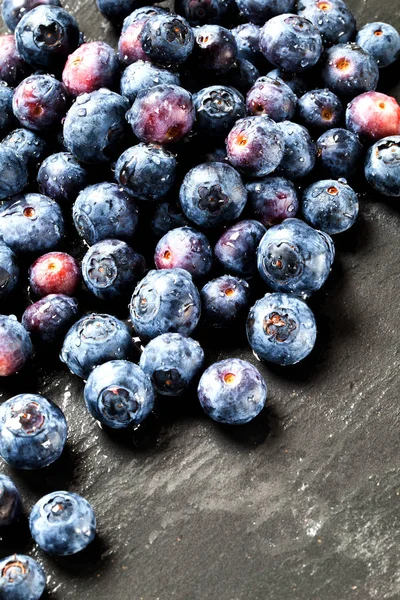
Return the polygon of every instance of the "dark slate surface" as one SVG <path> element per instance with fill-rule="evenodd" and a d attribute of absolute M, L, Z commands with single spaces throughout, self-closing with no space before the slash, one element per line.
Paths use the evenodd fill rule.
<path fill-rule="evenodd" d="M 42 473 L 11 473 L 23 492 L 27 510 L 43 494 L 55 489 L 69 489 L 85 495 L 94 505 L 98 519 L 99 537 L 89 550 L 74 558 L 55 560 L 47 557 L 32 544 L 24 524 L 1 542 L 1 557 L 13 551 L 29 552 L 43 564 L 48 575 L 48 599 L 195 600 L 392 600 L 400 598 L 400 579 L 398 562 L 400 480 L 399 409 L 399 234 L 400 218 L 397 202 L 386 202 L 369 193 L 361 195 L 361 220 L 351 232 L 337 241 L 338 257 L 327 285 L 311 303 L 316 312 L 320 331 L 317 349 L 303 365 L 285 370 L 259 365 L 269 384 L 268 409 L 252 425 L 237 429 L 221 427 L 202 416 L 194 397 L 162 406 L 158 417 L 136 434 L 135 443 L 106 434 L 88 417 L 83 407 L 82 383 L 59 368 L 49 371 L 32 368 L 3 387 L 2 400 L 20 391 L 39 391 L 60 404 L 70 424 L 69 448 L 58 464 Z M 68 4 L 89 39 L 117 40 L 113 28 L 100 17 L 93 0 L 86 0 Z M 360 25 L 379 18 L 400 26 L 400 12 L 395 2 L 373 0 L 351 0 Z M 255 360 L 243 343 L 230 339 L 223 346 L 214 338 L 212 360 L 228 354 Z M 398 75 L 398 65 L 387 78 L 394 92 L 393 83 Z"/>

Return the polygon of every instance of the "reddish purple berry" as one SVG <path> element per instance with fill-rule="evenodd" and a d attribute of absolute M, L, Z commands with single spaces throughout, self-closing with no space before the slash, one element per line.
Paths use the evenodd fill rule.
<path fill-rule="evenodd" d="M 36 295 L 42 297 L 51 294 L 63 294 L 69 296 L 73 296 L 77 290 L 81 280 L 81 271 L 78 263 L 73 257 L 66 253 L 62 252 L 50 252 L 39 257 L 32 265 L 29 270 L 29 281 L 32 292 Z"/>
<path fill-rule="evenodd" d="M 0 80 L 4 81 L 11 86 L 16 86 L 31 72 L 31 68 L 21 57 L 17 49 L 14 35 L 2 35 L 0 38 Z"/>
<path fill-rule="evenodd" d="M 14 113 L 23 126 L 37 131 L 46 130 L 51 127 L 56 127 L 60 125 L 63 118 L 66 114 L 68 106 L 67 95 L 64 85 L 50 75 L 32 75 L 21 82 L 15 91 L 13 101 L 13 107 Z"/>
<path fill-rule="evenodd" d="M 374 142 L 386 137 L 400 134 L 400 107 L 396 99 L 385 94 L 373 91 L 359 95 L 348 104 L 346 112 L 346 126 L 348 130 L 360 136 L 362 139 Z"/>
<path fill-rule="evenodd" d="M 119 64 L 117 56 L 113 49 L 107 44 L 103 42 L 98 41 L 83 44 L 68 57 L 62 76 L 62 80 L 68 92 L 73 96 L 94 91 L 104 87 L 113 89 L 118 85 L 119 68 Z"/>
<path fill-rule="evenodd" d="M 155 249 L 154 260 L 157 269 L 162 269 L 181 268 L 190 272 L 193 278 L 197 278 L 205 275 L 210 271 L 213 260 L 213 253 L 209 242 L 205 235 L 198 231 L 190 227 L 181 227 L 172 230 L 165 234 L 159 241 Z"/>
<path fill-rule="evenodd" d="M 17 320 L 15 316 L 8 316 L 0 315 L 0 377 L 10 376 L 18 372 L 24 365 L 32 353 L 33 349 L 29 334 L 26 330 Z"/>

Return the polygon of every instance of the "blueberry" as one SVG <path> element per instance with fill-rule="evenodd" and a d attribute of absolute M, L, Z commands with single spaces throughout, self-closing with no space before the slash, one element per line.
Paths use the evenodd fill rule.
<path fill-rule="evenodd" d="M 151 224 L 152 230 L 159 239 L 169 231 L 178 227 L 183 227 L 189 224 L 189 222 L 184 215 L 180 206 L 172 203 L 162 202 L 156 205 Z"/>
<path fill-rule="evenodd" d="M 125 360 L 113 360 L 96 367 L 90 374 L 85 386 L 84 395 L 86 406 L 92 417 L 111 428 L 120 429 L 139 425 L 152 411 L 154 404 L 154 391 L 150 377 L 138 366 Z"/>
<path fill-rule="evenodd" d="M 269 293 L 256 302 L 249 312 L 246 329 L 249 343 L 258 358 L 284 366 L 295 364 L 304 359 L 312 350 L 315 344 L 317 331 L 315 319 L 311 310 L 304 301 L 296 297 L 283 293 Z"/>
<path fill-rule="evenodd" d="M 265 115 L 277 122 L 292 118 L 296 108 L 297 98 L 291 88 L 282 81 L 265 77 L 260 77 L 249 91 L 246 97 L 246 106 L 249 115 Z"/>
<path fill-rule="evenodd" d="M 0 237 L 15 253 L 42 253 L 59 245 L 64 233 L 64 222 L 61 210 L 57 203 L 44 195 L 33 193 L 17 196 L 4 204 L 0 210 Z"/>
<path fill-rule="evenodd" d="M 219 24 L 231 21 L 236 13 L 236 6 L 234 0 L 179 0 L 177 3 L 178 12 L 182 14 L 192 26 L 199 26 L 207 24 Z"/>
<path fill-rule="evenodd" d="M 343 115 L 344 111 L 343 106 L 340 100 L 334 93 L 329 90 L 323 89 L 316 89 L 308 92 L 299 99 L 297 106 L 297 116 L 299 121 L 310 130 L 320 133 L 328 129 L 340 126 L 343 119 Z"/>
<path fill-rule="evenodd" d="M 87 378 L 94 367 L 114 359 L 130 359 L 133 353 L 133 342 L 127 326 L 115 317 L 107 314 L 92 314 L 82 318 L 70 328 L 65 338 L 59 359 L 65 363 L 71 372 L 83 379 Z"/>
<path fill-rule="evenodd" d="M 212 250 L 209 242 L 205 235 L 198 231 L 190 227 L 181 227 L 172 230 L 165 234 L 159 241 L 155 249 L 154 260 L 157 269 L 171 269 L 180 268 L 188 271 L 194 279 L 207 275 L 212 266 L 213 258 Z"/>
<path fill-rule="evenodd" d="M 246 19 L 261 26 L 271 18 L 278 15 L 291 12 L 294 8 L 295 4 L 295 0 L 237 0 L 238 8 Z"/>
<path fill-rule="evenodd" d="M 237 47 L 235 39 L 231 32 L 225 28 L 219 25 L 204 25 L 196 29 L 195 43 L 193 51 L 193 57 L 196 62 L 197 69 L 219 73 L 223 73 L 229 70 L 233 65 L 235 61 L 237 53 Z"/>
<path fill-rule="evenodd" d="M 1 146 L 9 148 L 22 159 L 30 170 L 34 170 L 40 162 L 44 159 L 48 152 L 48 143 L 36 133 L 27 129 L 20 128 L 15 130 L 2 140 Z"/>
<path fill-rule="evenodd" d="M 113 89 L 118 85 L 119 79 L 119 63 L 118 58 L 113 48 L 104 42 L 96 41 L 95 42 L 85 43 L 80 46 L 69 56 L 65 65 L 62 75 L 62 80 L 69 94 L 73 96 L 77 96 L 84 93 L 89 93 L 104 87 L 105 88 Z"/>
<path fill-rule="evenodd" d="M 27 12 L 40 5 L 45 5 L 60 6 L 60 0 L 3 0 L 2 9 L 2 16 L 5 23 L 10 30 L 14 31 L 18 23 Z"/>
<path fill-rule="evenodd" d="M 18 490 L 12 480 L 8 477 L 6 475 L 0 474 L 0 528 L 8 526 L 14 523 L 19 518 L 22 509 L 21 500 Z M 1 578 L 0 580 L 0 593 L 1 591 Z"/>
<path fill-rule="evenodd" d="M 23 326 L 17 321 L 16 317 L 0 315 L 0 377 L 4 377 L 12 375 L 16 373 L 22 368 L 33 352 L 33 348 L 29 335 Z"/>
<path fill-rule="evenodd" d="M 208 282 L 201 290 L 200 295 L 202 303 L 202 315 L 205 323 L 215 328 L 222 329 L 234 326 L 238 319 L 242 317 L 248 307 L 250 299 L 250 287 L 247 282 L 231 275 L 224 275 Z"/>
<path fill-rule="evenodd" d="M 169 10 L 159 6 L 143 6 L 135 9 L 124 19 L 122 29 L 122 33 L 126 31 L 132 24 L 138 21 L 146 20 L 156 15 L 164 14 L 168 14 Z"/>
<path fill-rule="evenodd" d="M 356 29 L 356 21 L 347 4 L 342 0 L 299 0 L 297 8 L 298 14 L 312 22 L 314 26 L 318 29 L 325 45 L 328 46 L 353 40 Z"/>
<path fill-rule="evenodd" d="M 99 10 L 107 19 L 116 24 L 121 23 L 132 11 L 137 4 L 136 0 L 96 0 L 96 3 Z"/>
<path fill-rule="evenodd" d="M 192 130 L 195 118 L 195 111 L 191 94 L 181 87 L 174 85 L 158 85 L 147 90 L 143 90 L 137 94 L 135 101 L 127 114 L 127 119 L 132 128 L 133 132 L 139 140 L 147 143 L 168 144 L 177 142 Z M 156 113 L 158 118 L 153 118 Z"/>
<path fill-rule="evenodd" d="M 124 142 L 127 130 L 125 115 L 129 105 L 127 100 L 121 96 L 109 90 L 104 88 L 87 94 L 83 94 L 79 96 L 68 112 L 64 124 L 64 140 L 66 148 L 75 155 L 77 159 L 85 163 L 98 163 L 107 162 L 119 155 Z"/>
<path fill-rule="evenodd" d="M 280 223 L 286 219 L 296 216 L 299 206 L 297 194 L 295 187 L 292 182 L 282 177 L 269 176 L 261 179 L 255 182 L 248 183 L 246 187 L 254 216 L 267 228 Z"/>
<path fill-rule="evenodd" d="M 188 271 L 181 269 L 151 270 L 137 286 L 133 294 L 130 305 L 130 314 L 133 326 L 139 336 L 147 339 L 151 339 L 164 333 L 178 333 L 188 336 L 192 333 L 199 321 L 201 310 L 201 306 L 199 294 Z"/>
<path fill-rule="evenodd" d="M 275 291 L 291 293 L 305 297 L 320 289 L 328 277 L 334 257 L 334 249 L 333 242 L 327 234 L 317 231 L 299 219 L 290 218 L 268 230 L 260 242 L 257 258 L 259 272 L 269 287 Z"/>
<path fill-rule="evenodd" d="M 354 175 L 363 157 L 363 147 L 357 135 L 345 129 L 338 128 L 329 130 L 320 136 L 316 143 L 317 149 L 317 163 L 322 172 L 331 178 L 336 179 L 342 178 L 347 179 Z"/>
<path fill-rule="evenodd" d="M 365 176 L 368 182 L 376 191 L 385 196 L 396 197 L 400 197 L 400 136 L 390 136 L 375 143 L 368 151 L 365 163 Z"/>
<path fill-rule="evenodd" d="M 302 213 L 304 218 L 310 225 L 331 235 L 337 234 L 347 230 L 354 224 L 357 218 L 359 210 L 359 205 L 357 196 L 353 189 L 345 183 L 341 181 L 329 180 L 323 180 L 315 183 L 310 186 L 303 192 L 302 203 Z"/>
<path fill-rule="evenodd" d="M 88 180 L 88 175 L 87 171 L 76 159 L 71 153 L 65 152 L 61 152 L 49 156 L 40 166 L 37 177 L 38 186 L 41 193 L 60 203 L 66 203 L 71 204 L 76 198 L 79 192 L 87 186 Z"/>
<path fill-rule="evenodd" d="M 232 35 L 234 36 L 237 46 L 237 58 L 245 59 L 257 66 L 262 66 L 265 62 L 264 58 L 259 48 L 260 28 L 259 26 L 252 23 L 244 23 L 232 30 Z"/>
<path fill-rule="evenodd" d="M 322 40 L 317 28 L 307 19 L 300 16 L 288 13 L 276 16 L 266 22 L 261 31 L 260 40 L 260 48 L 266 59 L 275 66 L 290 72 L 301 72 L 314 66 L 318 61 L 321 55 L 323 49 Z"/>
<path fill-rule="evenodd" d="M 204 163 L 190 170 L 184 178 L 179 195 L 181 207 L 186 217 L 201 227 L 212 228 L 229 222 L 239 217 L 245 206 L 247 199 L 247 193 L 240 176 L 229 164 L 217 163 Z"/>
<path fill-rule="evenodd" d="M 176 14 L 160 14 L 149 18 L 144 25 L 140 37 L 141 44 L 144 51 L 151 61 L 166 66 L 177 66 L 185 62 L 193 50 L 194 44 L 194 34 L 192 29 L 188 22 L 182 17 Z"/>
<path fill-rule="evenodd" d="M 272 79 L 282 80 L 286 85 L 290 87 L 295 94 L 299 97 L 305 94 L 307 90 L 307 85 L 304 79 L 301 75 L 294 73 L 289 73 L 279 68 L 275 68 L 267 73 L 267 76 Z"/>
<path fill-rule="evenodd" d="M 267 175 L 273 171 L 280 163 L 283 157 L 284 151 L 283 135 L 277 124 L 271 119 L 265 116 L 259 116 L 255 117 L 248 117 L 238 120 L 228 135 L 226 142 L 228 159 L 231 165 L 248 176 L 259 177 Z"/>
<path fill-rule="evenodd" d="M 311 172 L 314 167 L 316 158 L 316 148 L 307 129 L 300 125 L 287 121 L 277 124 L 284 142 L 284 155 L 277 169 L 276 173 L 286 178 L 296 180 L 306 176 Z"/>
<path fill-rule="evenodd" d="M 141 356 L 139 365 L 148 376 L 150 377 L 155 390 L 160 394 L 167 396 L 177 396 L 183 393 L 187 389 L 202 367 L 204 360 L 204 353 L 199 343 L 191 338 L 185 337 L 177 333 L 165 333 L 151 340 L 145 347 Z"/>
<path fill-rule="evenodd" d="M 219 77 L 220 83 L 225 86 L 233 87 L 243 94 L 246 94 L 260 76 L 258 69 L 250 62 L 244 59 L 237 58 L 233 66 L 229 69 L 230 70 Z"/>
<path fill-rule="evenodd" d="M 35 343 L 47 345 L 58 343 L 63 340 L 63 338 L 73 323 L 77 320 L 78 310 L 78 305 L 75 299 L 59 294 L 51 294 L 41 299 L 27 308 L 22 317 L 22 324 L 31 335 Z"/>
<path fill-rule="evenodd" d="M 235 89 L 231 87 L 217 85 L 204 88 L 194 95 L 193 99 L 196 112 L 197 129 L 199 133 L 208 137 L 223 138 L 225 137 L 238 119 L 244 117 L 246 113 L 244 100 L 241 94 Z"/>
<path fill-rule="evenodd" d="M 31 470 L 43 468 L 55 462 L 62 454 L 67 438 L 67 424 L 64 414 L 56 405 L 42 396 L 35 394 L 19 394 L 0 405 L 0 455 L 4 461 L 14 468 L 26 470 Z"/>
<path fill-rule="evenodd" d="M 139 61 L 128 66 L 123 72 L 121 80 L 121 95 L 126 97 L 132 104 L 138 93 L 143 90 L 147 90 L 159 84 L 172 85 L 180 85 L 179 75 L 168 70 L 148 62 Z"/>
<path fill-rule="evenodd" d="M 134 64 L 137 61 L 150 61 L 149 56 L 144 52 L 141 41 L 141 36 L 144 26 L 148 19 L 149 18 L 142 18 L 144 19 L 136 20 L 125 29 L 122 32 L 118 42 L 118 55 L 121 62 L 126 65 Z"/>
<path fill-rule="evenodd" d="M 4 242 L 0 241 L 0 302 L 6 298 L 15 288 L 19 279 L 19 269 L 17 259 L 14 253 Z"/>
<path fill-rule="evenodd" d="M 11 86 L 17 86 L 24 78 L 28 76 L 31 71 L 31 67 L 21 57 L 17 49 L 14 35 L 0 35 L 0 80 L 5 82 Z"/>
<path fill-rule="evenodd" d="M 12 130 L 17 124 L 16 120 L 13 113 L 13 91 L 5 82 L 1 81 L 0 84 L 0 138 L 2 138 Z"/>
<path fill-rule="evenodd" d="M 68 108 L 66 91 L 64 85 L 50 75 L 33 75 L 22 81 L 16 89 L 13 98 L 13 106 L 14 114 L 23 126 L 36 131 L 44 131 L 50 128 L 60 126 Z"/>
<path fill-rule="evenodd" d="M 0 561 L 0 596 L 5 600 L 39 600 L 42 596 L 46 586 L 46 576 L 41 566 L 35 560 L 28 556 L 17 554 L 5 558 Z"/>
<path fill-rule="evenodd" d="M 100 183 L 85 188 L 78 196 L 73 206 L 73 218 L 75 226 L 80 236 L 90 245 L 104 239 L 115 238 L 130 242 L 136 230 L 138 222 L 138 209 L 130 195 L 115 184 L 109 183 Z"/>
<path fill-rule="evenodd" d="M 32 536 L 41 549 L 53 555 L 66 556 L 78 553 L 88 546 L 93 540 L 96 534 L 96 518 L 92 507 L 86 499 L 76 493 L 61 491 L 57 491 L 43 496 L 34 506 L 29 517 L 29 525 Z"/>
<path fill-rule="evenodd" d="M 97 297 L 106 300 L 112 300 L 130 294 L 138 280 L 142 277 L 145 267 L 144 258 L 123 241 L 112 239 L 99 241 L 89 248 L 82 261 L 82 272 L 83 278 L 88 289 Z"/>
<path fill-rule="evenodd" d="M 30 289 L 36 296 L 43 297 L 52 294 L 60 294 L 69 296 L 73 296 L 78 289 L 81 279 L 81 273 L 79 265 L 75 258 L 68 254 L 63 252 L 50 252 L 39 257 L 31 266 L 29 270 L 29 281 Z"/>
<path fill-rule="evenodd" d="M 235 358 L 231 358 L 212 364 L 203 374 L 198 385 L 198 396 L 201 406 L 208 416 L 218 422 L 233 425 L 245 424 L 257 416 L 264 407 L 267 395 L 267 384 L 257 369 L 247 361 Z"/>
<path fill-rule="evenodd" d="M 135 197 L 144 200 L 161 200 L 167 195 L 174 183 L 177 169 L 177 161 L 175 155 L 158 145 L 141 143 L 126 150 L 120 157 L 115 166 L 115 177 L 116 181 Z"/>
<path fill-rule="evenodd" d="M 257 272 L 256 257 L 256 252 L 260 241 L 265 233 L 265 228 L 259 221 L 251 220 L 243 220 L 225 230 L 215 245 L 214 252 L 217 259 L 222 266 L 224 270 L 240 277 L 249 277 L 253 275 Z"/>
<path fill-rule="evenodd" d="M 375 142 L 382 138 L 400 134 L 400 106 L 395 98 L 375 91 L 370 91 L 360 95 L 353 99 L 348 105 L 346 111 L 346 128 L 355 134 L 359 135 L 361 139 L 371 142 Z"/>
<path fill-rule="evenodd" d="M 6 145 L 0 144 L 0 200 L 3 200 L 8 197 L 19 193 L 25 188 L 28 182 L 28 171 L 24 160 L 12 149 Z"/>
<path fill-rule="evenodd" d="M 356 39 L 356 43 L 374 57 L 380 69 L 388 66 L 395 62 L 400 55 L 400 34 L 394 27 L 389 24 L 381 22 L 373 22 L 365 25 L 358 33 Z"/>
<path fill-rule="evenodd" d="M 377 86 L 379 78 L 379 69 L 374 57 L 355 43 L 348 43 L 346 44 L 339 44 L 328 49 L 326 53 L 322 66 L 321 75 L 324 85 L 330 89 L 339 96 L 352 97 L 367 91 L 375 90 Z"/>
<path fill-rule="evenodd" d="M 40 5 L 26 13 L 21 19 L 16 27 L 15 34 L 18 51 L 21 56 L 26 62 L 39 69 L 56 70 L 62 67 L 68 55 L 76 49 L 79 43 L 79 29 L 75 18 L 63 9 L 57 6 Z"/>

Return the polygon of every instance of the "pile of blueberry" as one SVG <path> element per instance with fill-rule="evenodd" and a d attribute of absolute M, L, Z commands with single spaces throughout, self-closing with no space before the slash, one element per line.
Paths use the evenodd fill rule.
<path fill-rule="evenodd" d="M 283 366 L 296 364 L 311 353 L 317 336 L 315 316 L 305 301 L 327 281 L 336 253 L 332 236 L 346 232 L 356 221 L 359 209 L 357 192 L 348 184 L 365 179 L 379 195 L 400 197 L 400 107 L 395 99 L 377 91 L 380 72 L 400 57 L 400 35 L 389 23 L 369 23 L 357 32 L 355 18 L 343 0 L 247 0 L 177 0 L 174 12 L 136 0 L 97 0 L 99 10 L 121 30 L 117 54 L 106 42 L 85 42 L 74 17 L 61 7 L 59 0 L 3 0 L 3 19 L 12 33 L 0 37 L 0 309 L 0 377 L 14 376 L 34 354 L 60 352 L 60 360 L 77 376 L 85 380 L 84 397 L 87 410 L 106 429 L 136 428 L 153 410 L 157 397 L 179 396 L 197 385 L 198 401 L 209 416 L 220 423 L 243 424 L 257 416 L 266 404 L 267 386 L 259 371 L 249 362 L 234 357 L 214 363 L 204 371 L 204 351 L 195 337 L 204 330 L 239 331 L 246 321 L 247 339 L 257 358 Z M 59 459 L 67 439 L 67 423 L 59 407 L 40 395 L 24 392 L 0 405 L 0 457 L 15 469 L 40 469 Z M 31 536 L 44 551 L 61 556 L 79 552 L 94 539 L 96 525 L 93 510 L 83 497 L 61 490 L 39 500 L 30 514 Z M 0 562 L 0 597 L 9 600 L 37 600 L 46 587 L 43 569 L 28 556 L 14 555 Z M 0 475 L 0 527 L 10 526 L 21 514 L 21 499 L 11 479 Z M 129 301 L 129 318 L 124 321 L 117 316 Z M 22 298 L 24 305 L 21 321 L 13 315 Z M 264 288 L 257 301 L 253 293 L 261 281 Z M 139 365 L 134 362 L 139 339 L 141 350 Z"/>

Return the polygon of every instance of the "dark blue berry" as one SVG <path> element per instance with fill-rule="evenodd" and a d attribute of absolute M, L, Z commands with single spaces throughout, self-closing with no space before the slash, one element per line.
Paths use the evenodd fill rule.
<path fill-rule="evenodd" d="M 224 329 L 236 325 L 236 323 L 245 313 L 250 301 L 250 287 L 247 282 L 231 275 L 224 275 L 208 282 L 201 290 L 200 295 L 202 303 L 202 316 L 205 324 L 210 325 L 211 327 Z"/>
<path fill-rule="evenodd" d="M 343 105 L 338 97 L 331 91 L 325 89 L 309 91 L 299 99 L 297 106 L 297 115 L 299 122 L 310 130 L 320 133 L 328 129 L 340 126 L 343 119 L 344 113 Z"/>
<path fill-rule="evenodd" d="M 15 130 L 2 140 L 2 147 L 7 147 L 14 151 L 19 157 L 23 159 L 29 170 L 34 170 L 42 161 L 48 153 L 48 143 L 36 133 L 27 129 L 20 128 Z"/>
<path fill-rule="evenodd" d="M 14 116 L 13 109 L 13 90 L 4 82 L 0 80 L 0 138 L 2 138 L 7 134 L 18 124 Z"/>
<path fill-rule="evenodd" d="M 152 230 L 157 237 L 160 238 L 169 231 L 178 227 L 183 227 L 190 224 L 189 222 L 183 213 L 180 205 L 166 202 L 160 202 L 155 208 L 151 224 Z"/>
<path fill-rule="evenodd" d="M 299 208 L 299 204 L 296 189 L 292 182 L 282 177 L 269 176 L 247 184 L 248 198 L 251 204 L 254 215 L 266 228 L 280 223 L 288 218 L 295 217 Z"/>
<path fill-rule="evenodd" d="M 353 41 L 356 29 L 356 21 L 347 4 L 342 0 L 298 0 L 297 13 L 312 22 L 319 31 L 323 41 L 326 46 Z"/>
<path fill-rule="evenodd" d="M 209 242 L 205 235 L 198 231 L 190 227 L 182 227 L 171 230 L 160 239 L 155 249 L 154 260 L 157 269 L 163 269 L 180 268 L 188 271 L 194 279 L 207 275 L 212 266 L 213 258 L 212 250 Z"/>
<path fill-rule="evenodd" d="M 246 105 L 248 114 L 256 116 L 265 115 L 277 122 L 283 121 L 292 118 L 296 109 L 297 97 L 290 87 L 278 79 L 272 79 L 268 77 L 260 77 L 246 95 Z"/>
<path fill-rule="evenodd" d="M 240 277 L 249 277 L 257 273 L 256 254 L 257 248 L 266 230 L 261 222 L 253 220 L 242 220 L 225 230 L 215 245 L 214 252 L 217 259 L 222 266 L 224 270 Z"/>
<path fill-rule="evenodd" d="M 231 87 L 217 85 L 204 88 L 194 95 L 193 99 L 196 112 L 197 131 L 205 136 L 209 137 L 224 138 L 238 119 L 244 117 L 246 113 L 244 100 L 241 94 L 235 89 Z"/>
<path fill-rule="evenodd" d="M 15 554 L 0 561 L 0 596 L 6 600 L 39 600 L 42 596 L 46 586 L 46 576 L 44 570 L 35 560 L 28 556 Z"/>
<path fill-rule="evenodd" d="M 302 201 L 302 213 L 304 218 L 310 225 L 331 235 L 337 234 L 347 230 L 354 224 L 357 218 L 359 209 L 359 205 L 357 196 L 353 189 L 343 181 L 327 180 L 322 180 L 311 185 L 303 192 Z"/>
<path fill-rule="evenodd" d="M 362 159 L 364 151 L 361 143 L 357 135 L 345 129 L 336 128 L 327 131 L 319 137 L 316 143 L 317 151 L 317 164 L 323 173 L 334 179 L 342 178 L 347 179 L 354 175 Z"/>
<path fill-rule="evenodd" d="M 385 196 L 396 197 L 400 197 L 400 136 L 392 136 L 383 139 L 375 143 L 368 151 L 365 164 L 365 176 L 369 184 L 379 193 Z"/>
<path fill-rule="evenodd" d="M 261 66 L 266 62 L 259 48 L 260 28 L 259 26 L 252 23 L 244 23 L 232 30 L 232 35 L 234 36 L 237 46 L 237 58 L 245 59 L 257 66 Z"/>
<path fill-rule="evenodd" d="M 76 300 L 68 296 L 60 294 L 51 294 L 41 299 L 27 308 L 22 317 L 22 324 L 32 337 L 33 341 L 45 345 L 59 343 L 63 338 L 73 323 L 77 320 L 78 312 L 78 305 Z"/>
<path fill-rule="evenodd" d="M 194 34 L 192 29 L 188 22 L 181 16 L 174 14 L 160 14 L 149 18 L 144 25 L 140 37 L 142 47 L 147 56 L 154 62 L 167 66 L 177 66 L 186 61 L 193 49 L 194 45 Z"/>
<path fill-rule="evenodd" d="M 227 72 L 222 74 L 219 78 L 221 84 L 235 88 L 245 96 L 249 90 L 260 76 L 258 69 L 250 62 L 244 59 L 237 58 L 234 64 Z"/>
<path fill-rule="evenodd" d="M 233 65 L 235 61 L 237 53 L 237 47 L 235 39 L 231 32 L 225 28 L 218 25 L 204 25 L 196 29 L 195 45 L 193 51 L 193 57 L 196 63 L 198 69 L 219 73 L 223 73 L 229 70 Z"/>
<path fill-rule="evenodd" d="M 177 5 L 178 12 L 182 14 L 193 27 L 208 24 L 222 24 L 231 21 L 236 13 L 236 6 L 234 0 L 178 0 Z"/>
<path fill-rule="evenodd" d="M 179 75 L 149 62 L 137 61 L 126 68 L 122 74 L 120 87 L 121 95 L 126 97 L 130 103 L 133 103 L 138 93 L 160 84 L 171 85 L 180 85 Z"/>
<path fill-rule="evenodd" d="M 19 276 L 19 269 L 16 255 L 14 253 L 4 242 L 0 241 L 0 302 L 4 300 L 15 288 L 18 282 Z"/>
<path fill-rule="evenodd" d="M 365 25 L 358 33 L 356 39 L 356 43 L 372 55 L 375 59 L 380 69 L 388 66 L 395 62 L 400 55 L 400 34 L 394 27 L 386 23 L 380 22 L 373 22 Z"/>
<path fill-rule="evenodd" d="M 323 84 L 339 96 L 352 97 L 367 91 L 375 90 L 377 86 L 379 78 L 379 70 L 375 58 L 355 43 L 349 43 L 345 44 L 339 44 L 328 49 L 324 58 L 322 66 L 321 75 Z"/>
<path fill-rule="evenodd" d="M 14 31 L 18 23 L 27 12 L 40 5 L 45 5 L 60 6 L 60 0 L 3 0 L 2 9 L 2 16 L 5 23 L 10 30 Z"/>
<path fill-rule="evenodd" d="M 240 11 L 246 19 L 261 26 L 270 19 L 275 16 L 293 11 L 295 4 L 295 0 L 236 0 Z"/>
<path fill-rule="evenodd" d="M 58 202 L 65 202 L 69 204 L 75 200 L 79 192 L 87 186 L 88 180 L 88 174 L 85 168 L 81 166 L 74 156 L 70 153 L 66 152 L 61 152 L 50 156 L 42 163 L 38 172 L 37 180 L 40 192 Z"/>
<path fill-rule="evenodd" d="M 277 68 L 268 72 L 267 75 L 269 78 L 281 80 L 288 86 L 289 86 L 296 95 L 296 96 L 300 97 L 306 93 L 307 89 L 307 83 L 301 75 L 294 73 L 289 73 L 281 69 Z"/>
<path fill-rule="evenodd" d="M 300 125 L 287 121 L 277 124 L 284 141 L 284 155 L 276 171 L 277 174 L 289 179 L 297 180 L 309 174 L 314 167 L 316 158 L 316 148 L 307 129 Z"/>

